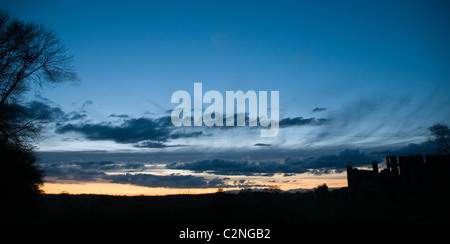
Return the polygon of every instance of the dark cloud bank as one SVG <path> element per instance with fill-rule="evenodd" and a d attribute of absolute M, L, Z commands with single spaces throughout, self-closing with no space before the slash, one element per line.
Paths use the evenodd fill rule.
<path fill-rule="evenodd" d="M 153 187 L 183 188 L 214 188 L 224 186 L 224 182 L 220 179 L 216 178 L 211 180 L 207 180 L 206 178 L 197 176 L 189 175 L 179 175 L 175 174 L 160 176 L 162 175 L 142 174 L 126 174 L 124 175 L 113 175 L 102 177 L 105 179 L 111 180 L 112 183 L 130 184 L 138 186 Z"/>
<path fill-rule="evenodd" d="M 144 164 L 140 163 L 124 163 L 109 161 L 92 161 L 88 162 L 78 161 L 72 162 L 58 162 L 42 164 L 40 165 L 45 171 L 47 175 L 47 181 L 50 182 L 56 180 L 79 181 L 84 182 L 89 181 L 107 180 L 113 183 L 128 184 L 139 186 L 152 187 L 190 188 L 200 188 L 219 187 L 224 185 L 224 181 L 217 178 L 209 179 L 199 176 L 174 174 L 166 175 L 157 175 L 142 173 L 146 168 Z"/>
<path fill-rule="evenodd" d="M 111 123 L 100 123 L 96 124 L 86 123 L 79 123 L 75 124 L 71 123 L 58 127 L 55 131 L 57 133 L 62 134 L 70 132 L 76 132 L 84 135 L 87 140 L 111 140 L 118 143 L 136 143 L 146 141 L 161 143 L 157 145 L 150 143 L 137 146 L 140 147 L 144 147 L 148 144 L 148 147 L 162 147 L 162 142 L 166 142 L 174 139 L 207 136 L 212 134 L 207 134 L 202 131 L 196 131 L 195 127 L 187 127 L 177 128 L 172 125 L 170 116 L 158 118 L 155 119 L 143 117 L 141 118 L 127 118 L 119 125 L 114 125 Z M 305 119 L 301 117 L 296 117 L 292 118 L 284 118 L 279 121 L 279 127 L 283 128 L 295 126 L 304 126 L 308 125 L 315 126 L 324 124 L 329 122 L 329 119 L 321 119 L 311 118 Z M 223 126 L 223 128 L 229 129 L 238 127 L 233 127 Z"/>
<path fill-rule="evenodd" d="M 56 129 L 55 132 L 61 134 L 69 132 L 76 132 L 82 134 L 87 140 L 110 140 L 119 143 L 124 143 L 135 144 L 135 147 L 164 148 L 162 147 L 169 147 L 163 143 L 173 139 L 194 137 L 198 137 L 204 135 L 202 131 L 185 131 L 176 129 L 172 126 L 170 118 L 168 116 L 155 119 L 149 118 L 126 119 L 119 125 L 114 125 L 108 122 L 95 124 L 87 123 L 81 123 L 75 124 L 69 123 Z"/>
<path fill-rule="evenodd" d="M 320 156 L 303 159 L 288 158 L 280 161 L 240 161 L 220 159 L 204 160 L 185 163 L 172 163 L 167 165 L 166 167 L 172 169 L 177 169 L 190 170 L 196 172 L 203 172 L 220 175 L 255 175 L 272 176 L 277 173 L 282 174 L 294 174 L 310 172 L 316 174 L 322 174 L 334 172 L 341 172 L 345 169 L 346 165 L 351 165 L 355 166 L 368 165 L 378 157 L 367 155 L 359 150 L 345 150 L 338 154 Z"/>

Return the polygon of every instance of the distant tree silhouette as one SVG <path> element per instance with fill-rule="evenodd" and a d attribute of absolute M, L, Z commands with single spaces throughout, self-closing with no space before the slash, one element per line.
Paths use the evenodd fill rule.
<path fill-rule="evenodd" d="M 325 182 L 324 184 L 320 185 L 318 185 L 314 192 L 315 195 L 317 199 L 322 200 L 326 200 L 328 198 L 329 192 L 328 187 Z"/>
<path fill-rule="evenodd" d="M 281 193 L 281 190 L 279 186 L 277 185 L 269 185 L 266 189 L 267 192 L 276 193 Z"/>
<path fill-rule="evenodd" d="M 39 186 L 42 182 L 43 172 L 35 166 L 36 159 L 33 145 L 38 138 L 43 122 L 23 105 L 24 101 L 23 94 L 30 89 L 33 83 L 40 87 L 46 84 L 58 82 L 69 79 L 73 79 L 77 76 L 71 65 L 71 58 L 65 54 L 66 50 L 53 31 L 44 26 L 33 23 L 27 23 L 10 17 L 7 13 L 0 11 L 0 171 L 0 184 L 1 194 L 9 199 L 19 199 L 39 192 Z"/>
<path fill-rule="evenodd" d="M 442 122 L 438 122 L 440 123 L 436 123 L 432 126 L 428 128 L 431 134 L 428 140 L 430 142 L 434 144 L 436 148 L 436 150 L 440 153 L 446 154 L 450 154 L 450 130 L 446 124 Z"/>
<path fill-rule="evenodd" d="M 319 194 L 328 193 L 328 187 L 325 182 L 324 184 L 320 185 L 319 184 L 315 190 L 315 193 Z"/>

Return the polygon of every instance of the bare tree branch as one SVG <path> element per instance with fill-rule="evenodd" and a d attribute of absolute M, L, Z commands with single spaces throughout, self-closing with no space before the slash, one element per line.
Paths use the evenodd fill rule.
<path fill-rule="evenodd" d="M 0 110 L 6 103 L 16 101 L 29 87 L 31 82 L 35 82 L 41 86 L 43 82 L 57 82 L 63 80 L 75 78 L 75 73 L 71 64 L 71 57 L 66 54 L 66 50 L 60 41 L 53 32 L 44 26 L 31 23 L 26 23 L 16 20 L 12 20 L 4 13 L 0 13 L 0 90 L 1 94 L 0 105 Z"/>
<path fill-rule="evenodd" d="M 429 128 L 430 134 L 431 133 L 430 137 L 428 141 L 434 144 L 436 148 L 440 153 L 449 154 L 450 152 L 450 147 L 449 143 L 450 137 L 450 130 L 446 124 L 442 122 L 438 123 L 436 123 L 432 126 Z"/>

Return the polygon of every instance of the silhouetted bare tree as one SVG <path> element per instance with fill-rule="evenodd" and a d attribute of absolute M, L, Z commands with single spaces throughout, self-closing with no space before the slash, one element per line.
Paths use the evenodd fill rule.
<path fill-rule="evenodd" d="M 38 191 L 38 185 L 42 183 L 43 172 L 38 169 L 34 164 L 36 160 L 33 144 L 38 137 L 41 127 L 41 121 L 34 114 L 30 114 L 21 103 L 23 103 L 23 95 L 34 83 L 41 87 L 45 84 L 58 82 L 69 79 L 74 79 L 76 75 L 71 64 L 71 57 L 66 55 L 66 50 L 53 31 L 44 26 L 33 23 L 28 23 L 12 18 L 5 12 L 0 12 L 0 167 L 1 171 L 0 180 L 1 194 L 9 193 L 19 197 Z"/>
<path fill-rule="evenodd" d="M 30 82 L 34 82 L 41 86 L 45 81 L 56 82 L 72 78 L 76 75 L 71 65 L 71 57 L 66 55 L 66 50 L 60 41 L 53 32 L 44 26 L 33 23 L 27 23 L 17 20 L 13 20 L 5 13 L 0 13 L 0 76 L 1 82 L 0 89 L 1 95 L 0 108 L 9 102 L 14 102 L 25 91 L 29 88 Z"/>
<path fill-rule="evenodd" d="M 446 124 L 442 122 L 438 122 L 440 123 L 436 123 L 432 126 L 428 128 L 431 134 L 428 140 L 430 142 L 434 144 L 439 153 L 448 154 L 450 153 L 450 144 L 449 146 L 450 140 L 450 130 Z"/>

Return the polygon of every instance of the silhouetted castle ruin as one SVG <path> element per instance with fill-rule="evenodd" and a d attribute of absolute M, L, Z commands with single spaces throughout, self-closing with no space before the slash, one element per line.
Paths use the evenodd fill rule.
<path fill-rule="evenodd" d="M 386 156 L 386 169 L 379 171 L 377 162 L 372 162 L 372 170 L 364 170 L 353 168 L 347 165 L 347 173 L 348 189 L 354 192 L 369 192 L 378 191 L 378 192 L 399 190 L 418 191 L 430 189 L 439 190 L 448 190 L 450 186 L 450 155 L 425 155 L 425 161 L 422 155 L 419 154 L 405 157 Z"/>

